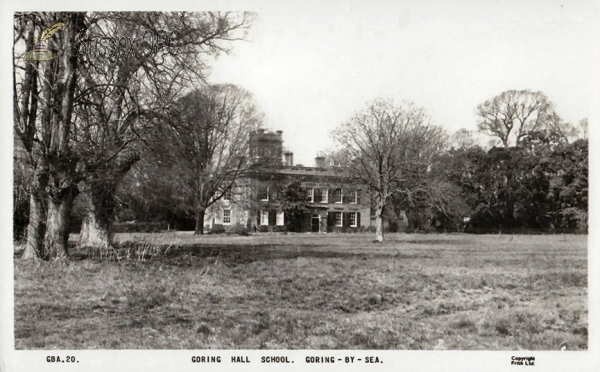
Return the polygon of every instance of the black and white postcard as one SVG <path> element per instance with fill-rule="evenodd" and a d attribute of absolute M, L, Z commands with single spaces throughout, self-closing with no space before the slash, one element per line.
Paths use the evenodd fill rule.
<path fill-rule="evenodd" d="M 598 370 L 598 227 L 594 161 L 600 115 L 600 7 L 596 1 L 379 1 L 337 0 L 333 1 L 172 2 L 100 3 L 14 1 L 2 6 L 2 82 L 5 123 L 2 127 L 3 241 L 0 289 L 0 371 L 163 371 L 354 370 L 379 371 L 428 370 L 495 371 Z"/>

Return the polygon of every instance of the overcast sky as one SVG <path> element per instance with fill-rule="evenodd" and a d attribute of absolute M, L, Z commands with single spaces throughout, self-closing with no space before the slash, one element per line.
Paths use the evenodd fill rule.
<path fill-rule="evenodd" d="M 598 1 L 495 1 L 378 1 L 297 2 L 293 5 L 271 3 L 257 9 L 258 18 L 252 29 L 249 42 L 236 43 L 233 53 L 220 57 L 213 65 L 212 82 L 227 82 L 240 85 L 252 92 L 266 119 L 267 128 L 284 131 L 284 144 L 294 152 L 296 164 L 313 165 L 316 152 L 333 146 L 328 133 L 375 97 L 390 97 L 397 101 L 408 100 L 426 108 L 435 122 L 451 132 L 461 128 L 476 129 L 475 106 L 508 89 L 529 89 L 546 93 L 563 118 L 574 123 L 585 117 L 592 117 L 597 106 L 598 70 Z"/>

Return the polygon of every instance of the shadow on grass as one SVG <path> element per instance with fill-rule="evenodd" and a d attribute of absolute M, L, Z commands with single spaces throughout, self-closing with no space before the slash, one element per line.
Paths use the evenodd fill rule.
<path fill-rule="evenodd" d="M 468 241 L 462 240 L 435 239 L 422 239 L 418 240 L 400 240 L 399 242 L 408 244 L 431 245 L 463 245 L 470 244 Z"/>
<path fill-rule="evenodd" d="M 364 253 L 326 250 L 319 250 L 328 246 L 312 244 L 303 244 L 299 247 L 284 246 L 269 244 L 262 244 L 247 246 L 228 244 L 221 244 L 207 245 L 203 244 L 176 246 L 172 245 L 154 245 L 150 247 L 145 243 L 127 242 L 119 244 L 104 259 L 115 260 L 160 261 L 161 264 L 167 264 L 189 266 L 192 260 L 217 259 L 226 265 L 233 266 L 248 264 L 257 261 L 268 261 L 282 259 L 314 258 L 325 259 L 331 259 L 335 258 L 356 260 L 397 259 L 427 259 L 435 257 L 427 253 L 411 254 L 402 253 L 395 251 L 390 251 L 385 253 L 368 251 Z M 73 246 L 70 255 L 72 260 L 98 259 L 98 254 L 88 250 L 80 250 Z"/>

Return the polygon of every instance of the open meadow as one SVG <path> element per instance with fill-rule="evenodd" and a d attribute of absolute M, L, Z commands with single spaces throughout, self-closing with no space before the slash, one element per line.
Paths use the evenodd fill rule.
<path fill-rule="evenodd" d="M 358 349 L 559 350 L 565 343 L 568 350 L 587 350 L 587 236 L 561 235 L 529 236 L 445 234 L 389 234 L 383 244 L 372 243 L 372 234 L 260 234 L 253 236 L 194 236 L 190 233 L 172 232 L 159 234 L 117 234 L 119 248 L 107 257 L 73 249 L 71 262 L 39 263 L 15 259 L 15 345 L 17 349 Z"/>

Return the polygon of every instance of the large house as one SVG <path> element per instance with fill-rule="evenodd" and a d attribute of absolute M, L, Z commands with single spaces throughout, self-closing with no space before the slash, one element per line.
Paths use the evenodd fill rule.
<path fill-rule="evenodd" d="M 293 164 L 293 152 L 283 152 L 282 131 L 270 132 L 259 129 L 250 133 L 249 154 L 251 162 L 256 165 L 247 176 L 237 181 L 236 186 L 206 212 L 204 222 L 205 228 L 211 229 L 216 225 L 221 225 L 226 229 L 242 226 L 252 230 L 269 231 L 326 232 L 337 231 L 356 231 L 371 226 L 370 204 L 364 188 L 352 181 L 338 168 L 326 165 L 326 159 L 320 155 L 315 158 L 315 165 L 311 167 Z M 291 184 L 296 186 L 300 185 L 301 213 L 291 209 L 282 195 Z"/>

